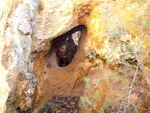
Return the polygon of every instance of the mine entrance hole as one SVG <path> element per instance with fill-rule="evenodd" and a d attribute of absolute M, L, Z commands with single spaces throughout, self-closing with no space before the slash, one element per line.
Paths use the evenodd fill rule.
<path fill-rule="evenodd" d="M 63 67 L 67 66 L 68 65 L 73 61 L 71 60 L 75 57 L 74 56 L 78 50 L 79 44 L 80 46 L 80 42 L 82 31 L 83 29 L 87 29 L 86 28 L 84 25 L 80 25 L 76 27 L 70 31 L 63 35 L 58 37 L 52 41 L 52 47 L 54 52 L 56 53 L 57 61 L 58 66 Z"/>

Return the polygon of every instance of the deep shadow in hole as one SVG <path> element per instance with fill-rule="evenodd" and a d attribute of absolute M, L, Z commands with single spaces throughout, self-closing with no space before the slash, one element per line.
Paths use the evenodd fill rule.
<path fill-rule="evenodd" d="M 67 66 L 68 65 L 72 62 L 72 60 L 78 49 L 79 44 L 81 36 L 82 30 L 82 29 L 86 29 L 87 28 L 83 25 L 80 25 L 76 27 L 70 31 L 63 35 L 58 37 L 52 41 L 51 52 L 55 52 L 56 53 L 57 61 L 58 66 L 63 67 Z"/>

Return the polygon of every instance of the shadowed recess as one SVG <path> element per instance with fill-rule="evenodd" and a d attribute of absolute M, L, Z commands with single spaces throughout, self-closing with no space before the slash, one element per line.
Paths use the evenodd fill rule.
<path fill-rule="evenodd" d="M 55 51 L 57 59 L 57 62 L 58 66 L 63 67 L 67 66 L 68 65 L 72 62 L 72 60 L 78 49 L 78 48 L 80 41 L 82 28 L 83 29 L 86 27 L 82 25 L 80 25 L 76 27 L 70 31 L 65 34 L 61 36 L 60 36 L 52 41 L 52 45 L 53 51 Z"/>

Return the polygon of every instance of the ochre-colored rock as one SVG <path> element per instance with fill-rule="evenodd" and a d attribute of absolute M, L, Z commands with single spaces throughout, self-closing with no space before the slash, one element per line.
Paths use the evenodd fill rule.
<path fill-rule="evenodd" d="M 112 82 L 114 79 L 109 76 L 115 67 L 105 65 L 103 70 L 96 71 L 92 71 L 93 62 L 89 58 L 87 52 L 90 49 L 95 49 L 101 59 L 106 60 L 110 58 L 107 52 L 105 52 L 106 48 L 105 43 L 105 37 L 109 31 L 114 31 L 114 25 L 118 24 L 117 22 L 121 20 L 123 26 L 129 29 L 128 32 L 133 35 L 132 39 L 135 39 L 137 34 L 139 36 L 138 27 L 134 26 L 133 25 L 135 21 L 134 18 L 138 18 L 138 10 L 142 11 L 145 7 L 133 0 L 82 0 L 5 0 L 1 0 L 0 15 L 0 83 L 1 81 L 0 90 L 0 112 L 4 112 L 8 113 L 15 112 L 33 112 L 35 113 L 42 109 L 53 96 L 89 96 L 84 92 L 85 84 L 83 78 L 87 76 L 93 79 L 98 76 L 100 79 L 104 79 L 99 84 L 99 88 L 95 90 L 99 92 L 100 101 L 101 105 L 97 105 L 98 108 L 102 107 L 105 102 L 111 99 L 116 103 L 123 99 L 118 96 L 123 90 L 116 88 L 116 84 L 119 83 L 119 77 L 116 82 Z M 82 27 L 81 32 L 81 37 L 79 41 L 79 45 L 77 51 L 71 48 L 76 48 L 72 39 L 70 41 L 72 46 L 66 46 L 66 37 L 62 40 L 66 33 L 77 26 Z M 144 46 L 149 50 L 150 45 L 149 43 L 150 35 L 148 31 L 145 35 L 146 39 Z M 150 74 L 149 65 L 148 63 L 144 65 L 145 73 Z M 66 65 L 62 64 L 62 68 L 58 63 L 60 59 L 66 60 L 65 63 L 70 62 Z M 53 45 L 53 39 L 58 37 L 61 39 L 57 42 L 56 40 L 56 45 Z M 130 96 L 134 96 L 134 101 L 140 98 L 135 93 Z M 149 103 L 150 94 L 145 95 L 148 105 Z M 64 48 L 69 48 L 66 54 Z M 129 80 L 125 78 L 121 78 L 127 82 Z M 67 57 L 63 56 L 64 52 Z M 148 17 L 146 21 L 150 21 Z M 144 32 L 144 30 L 140 32 Z"/>

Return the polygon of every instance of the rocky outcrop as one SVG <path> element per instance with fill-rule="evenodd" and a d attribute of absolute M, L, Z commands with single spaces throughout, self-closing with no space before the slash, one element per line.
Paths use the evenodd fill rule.
<path fill-rule="evenodd" d="M 30 86 L 31 79 L 28 79 L 31 77 L 26 77 L 24 78 L 28 81 L 24 82 L 18 78 L 20 77 L 18 76 L 24 76 L 24 74 L 19 74 L 23 71 L 26 73 L 30 73 L 32 69 L 30 68 L 29 59 L 29 55 L 31 54 L 31 50 L 32 42 L 31 36 L 33 32 L 33 29 L 35 22 L 33 22 L 37 9 L 37 2 L 33 1 L 22 1 L 22 3 L 19 3 L 17 7 L 10 13 L 8 18 L 7 21 L 8 26 L 6 28 L 6 35 L 5 40 L 7 40 L 5 51 L 3 53 L 2 62 L 6 70 L 7 69 L 8 70 L 7 79 L 10 88 L 9 99 L 8 97 L 7 107 L 8 107 L 7 111 L 10 112 L 10 111 L 14 111 L 18 106 L 12 103 L 18 103 L 18 98 L 22 98 L 20 97 L 22 93 L 22 92 L 27 91 L 26 86 Z M 30 99 L 22 103 L 25 105 L 23 106 L 27 106 L 22 109 L 24 110 L 28 109 L 29 106 L 25 104 L 29 104 Z M 27 76 L 29 76 L 33 77 L 34 75 L 31 74 Z M 34 86 L 33 89 L 31 90 L 34 90 Z"/>
<path fill-rule="evenodd" d="M 5 7 L 11 8 L 7 10 L 2 10 L 1 15 L 2 20 L 1 21 L 1 26 L 3 27 L 1 31 L 3 33 L 1 39 L 3 44 L 1 44 L 2 49 L 1 52 L 1 62 L 4 67 L 1 72 L 4 72 L 4 68 L 7 73 L 1 73 L 6 78 L 10 88 L 9 97 L 7 103 L 7 111 L 13 111 L 18 108 L 23 111 L 28 109 L 31 104 L 31 102 L 29 106 L 26 106 L 27 101 L 21 101 L 26 97 L 19 97 L 21 93 L 27 90 L 24 86 L 30 86 L 29 83 L 33 80 L 27 79 L 28 82 L 24 82 L 17 78 L 24 75 L 20 74 L 23 70 L 26 73 L 33 73 L 33 61 L 35 58 L 35 56 L 42 56 L 38 53 L 43 51 L 48 52 L 50 48 L 50 41 L 54 38 L 63 34 L 70 30 L 79 24 L 78 19 L 78 12 L 80 12 L 77 6 L 83 4 L 78 1 L 58 1 L 60 2 L 41 0 L 42 1 L 34 0 L 27 0 L 19 1 L 3 1 Z M 6 94 L 6 98 L 3 97 L 5 101 L 4 100 L 3 106 L 6 100 L 7 96 Z M 7 87 L 5 92 L 8 94 L 8 89 Z M 20 98 L 19 102 L 16 102 L 18 98 Z M 5 26 L 6 30 L 3 30 Z M 5 93 L 1 94 L 5 96 Z M 25 105 L 21 105 L 22 102 Z M 19 89 L 20 90 L 16 90 L 16 88 Z M 32 95 L 29 97 L 32 98 Z M 29 74 L 33 76 L 35 75 Z M 21 107 L 25 106 L 27 107 Z M 11 7 L 12 5 L 12 10 Z"/>
<path fill-rule="evenodd" d="M 57 95 L 80 96 L 84 94 L 84 84 L 83 77 L 88 75 L 89 76 L 95 75 L 94 72 L 89 72 L 93 63 L 88 59 L 86 51 L 90 48 L 98 49 L 99 54 L 101 51 L 100 57 L 104 58 L 105 53 L 101 52 L 104 48 L 103 44 L 106 33 L 114 25 L 116 20 L 121 18 L 125 27 L 129 28 L 133 22 L 132 19 L 134 14 L 133 10 L 139 7 L 134 1 L 130 0 L 125 1 L 121 0 L 120 1 L 108 0 L 6 0 L 1 2 L 3 7 L 0 7 L 2 9 L 0 13 L 0 61 L 0 83 L 1 81 L 0 87 L 5 87 L 0 90 L 0 107 L 0 112 L 5 112 L 5 102 L 7 107 L 6 112 L 27 112 L 25 111 L 39 112 L 52 97 Z M 105 93 L 109 93 L 114 90 L 108 87 L 113 86 L 111 84 L 103 82 L 99 91 L 104 92 L 99 96 L 103 98 L 102 101 L 106 99 L 113 98 L 113 96 L 109 96 Z M 86 26 L 81 30 L 81 38 L 79 42 L 74 40 L 79 36 L 72 33 L 66 35 L 67 32 L 80 25 Z M 108 69 L 104 69 L 104 72 L 96 72 L 97 74 L 108 75 L 110 74 L 106 73 L 112 67 L 108 67 Z M 130 32 L 136 33 L 137 29 L 131 28 Z M 66 63 L 58 66 L 60 60 L 62 60 Z M 149 33 L 145 36 L 149 37 Z M 61 38 L 60 41 L 56 38 Z M 114 20 L 110 17 L 116 18 Z M 109 76 L 105 77 L 109 79 Z M 149 71 L 147 67 L 147 72 Z"/>
<path fill-rule="evenodd" d="M 16 111 L 21 112 L 18 110 L 21 110 L 25 112 L 25 111 L 29 111 L 32 107 L 32 98 L 35 92 L 34 93 L 35 89 L 35 88 L 37 84 L 37 80 L 35 76 L 33 74 L 22 71 L 22 73 L 21 71 L 17 77 L 16 83 L 15 84 L 13 88 L 15 89 L 12 89 L 16 91 L 11 91 L 7 100 L 7 106 L 10 108 L 5 112 L 9 112 L 7 113 L 14 111 Z M 13 105 L 12 103 L 13 101 Z M 15 107 L 16 109 L 14 109 Z M 17 108 L 16 107 L 17 105 Z"/>
<path fill-rule="evenodd" d="M 83 42 L 86 42 L 87 39 L 86 34 L 86 29 L 87 28 L 83 27 L 82 32 L 85 35 L 81 35 L 81 39 L 79 43 L 78 50 L 77 52 L 70 63 L 66 66 L 65 67 L 59 66 L 59 63 L 57 63 L 57 60 L 59 60 L 57 54 L 57 49 L 60 49 L 58 48 L 52 47 L 48 53 L 40 57 L 36 57 L 33 71 L 36 76 L 38 80 L 38 83 L 35 95 L 34 96 L 33 101 L 34 105 L 36 105 L 33 111 L 37 112 L 49 101 L 47 100 L 51 100 L 52 96 L 62 96 L 60 95 L 69 96 L 78 96 L 83 94 L 84 89 L 84 84 L 83 77 L 86 76 L 89 70 L 88 69 L 90 68 L 91 64 L 92 63 L 88 62 L 88 59 L 85 60 L 86 55 L 83 47 L 84 47 L 88 46 Z M 57 40 L 60 46 L 62 45 L 59 43 L 67 44 L 62 42 L 65 42 L 65 40 L 60 42 L 61 38 L 59 40 L 59 38 L 53 41 L 56 42 L 52 44 L 57 45 Z M 67 48 L 71 48 L 70 46 L 68 47 L 65 45 L 63 45 Z M 67 53 L 68 56 L 71 53 Z M 38 68 L 40 67 L 38 66 L 44 66 L 42 67 Z M 62 53 L 63 51 L 59 52 Z"/>
<path fill-rule="evenodd" d="M 3 1 L 1 0 L 0 3 L 1 1 L 0 8 L 0 84 L 1 82 L 0 86 L 1 90 L 0 88 L 0 111 L 1 113 L 5 112 L 6 107 L 5 104 L 8 97 L 8 92 L 9 94 L 10 89 L 7 82 L 6 81 L 6 77 L 7 79 L 6 75 L 8 74 L 8 70 L 4 69 L 6 68 L 4 67 L 2 62 L 1 62 L 4 50 L 7 49 L 4 47 L 6 47 L 5 45 L 7 41 L 5 39 L 5 35 L 6 21 L 8 17 L 8 15 L 11 11 L 12 10 L 14 9 L 17 4 L 17 0 L 11 1 L 13 0 L 9 0 Z"/>

